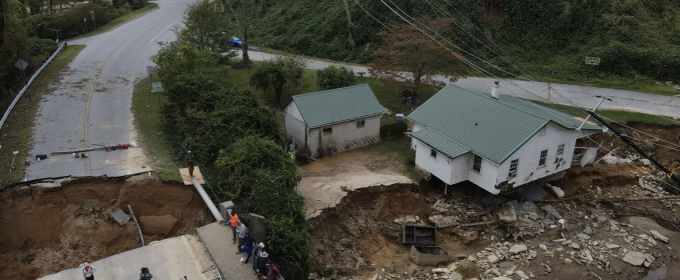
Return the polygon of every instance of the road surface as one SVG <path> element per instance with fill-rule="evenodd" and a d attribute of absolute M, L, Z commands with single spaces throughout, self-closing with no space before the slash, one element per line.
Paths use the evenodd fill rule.
<path fill-rule="evenodd" d="M 217 276 L 217 272 L 213 270 L 202 274 L 204 270 L 213 265 L 212 261 L 205 247 L 195 235 L 185 235 L 159 241 L 152 244 L 99 260 L 89 260 L 97 269 L 94 274 L 96 279 L 138 279 L 142 267 L 148 267 L 154 279 L 178 279 L 185 276 L 189 279 L 196 280 L 202 279 L 207 280 Z M 65 280 L 84 279 L 81 266 L 42 277 L 37 280 Z"/>
<path fill-rule="evenodd" d="M 86 46 L 70 65 L 70 69 L 62 74 L 61 82 L 53 87 L 51 93 L 46 93 L 40 104 L 32 139 L 31 155 L 47 154 L 49 159 L 31 164 L 27 171 L 27 179 L 32 179 L 62 176 L 97 176 L 102 175 L 117 176 L 146 171 L 150 168 L 141 149 L 132 149 L 109 152 L 101 151 L 88 152 L 88 159 L 78 159 L 68 155 L 49 155 L 53 151 L 93 147 L 97 145 L 111 145 L 128 143 L 136 139 L 131 111 L 131 94 L 135 81 L 146 76 L 146 66 L 151 65 L 150 57 L 158 52 L 160 46 L 155 42 L 176 40 L 171 28 L 180 23 L 188 4 L 191 0 L 180 1 L 158 1 L 159 9 L 108 32 L 96 36 L 69 41 L 68 44 L 85 44 Z"/>
<path fill-rule="evenodd" d="M 680 89 L 677 96 L 666 96 L 632 91 L 575 85 L 557 84 L 551 84 L 529 81 L 511 80 L 501 80 L 501 94 L 506 94 L 528 99 L 548 101 L 555 103 L 589 108 L 593 108 L 601 100 L 595 95 L 606 96 L 613 100 L 604 102 L 599 108 L 603 109 L 631 111 L 677 118 L 680 125 Z M 495 79 L 472 77 L 458 80 L 455 84 L 467 89 L 482 92 L 490 92 Z M 362 72 L 368 73 L 368 68 L 362 66 L 306 59 L 307 68 L 315 70 L 323 69 L 331 65 L 339 65 L 351 68 L 355 73 Z M 255 51 L 249 51 L 250 60 L 259 61 L 275 58 L 277 55 Z M 449 83 L 448 79 L 439 76 L 437 80 Z"/>

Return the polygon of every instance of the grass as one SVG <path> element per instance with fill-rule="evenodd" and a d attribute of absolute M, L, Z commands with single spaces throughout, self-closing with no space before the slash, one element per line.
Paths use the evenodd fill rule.
<path fill-rule="evenodd" d="M 12 183 L 16 183 L 21 181 L 25 174 L 24 163 L 26 159 L 33 161 L 33 159 L 28 158 L 28 151 L 31 142 L 30 139 L 33 129 L 36 114 L 41 100 L 45 92 L 50 91 L 49 86 L 59 82 L 62 71 L 67 69 L 68 64 L 86 47 L 83 45 L 69 45 L 58 54 L 52 61 L 38 76 L 16 104 L 5 123 L 0 132 L 0 141 L 2 157 L 0 157 L 0 166 L 6 166 L 4 172 L 0 172 L 0 188 Z M 9 172 L 13 156 L 12 151 L 18 151 L 15 162 L 16 172 Z"/>
<path fill-rule="evenodd" d="M 680 94 L 680 90 L 676 89 L 672 86 L 664 84 L 660 84 L 646 79 L 637 79 L 625 78 L 614 76 L 609 76 L 605 77 L 591 77 L 592 87 L 619 89 L 663 95 L 671 96 Z M 554 83 L 578 85 L 582 85 L 583 81 L 576 81 L 549 77 L 539 77 L 541 81 L 549 83 Z M 522 78 L 532 79 L 532 78 L 522 74 Z M 586 77 L 583 78 L 585 82 Z"/>
<path fill-rule="evenodd" d="M 680 125 L 680 120 L 673 121 L 668 119 L 662 118 L 658 116 L 635 112 L 611 110 L 602 110 L 597 113 L 612 120 L 604 119 L 609 123 L 616 122 L 625 124 L 634 123 L 642 123 L 666 126 L 676 126 Z M 531 100 L 532 102 L 551 108 L 577 116 L 585 117 L 586 113 L 575 107 L 566 105 L 545 103 L 540 101 Z"/>
<path fill-rule="evenodd" d="M 384 156 L 386 161 L 391 163 L 398 168 L 399 173 L 408 177 L 417 182 L 422 178 L 415 168 L 415 164 L 411 161 L 416 159 L 414 158 L 409 158 L 415 156 L 411 149 L 411 138 L 407 137 L 401 137 L 396 139 L 386 140 L 376 145 L 375 149 L 379 154 Z"/>
<path fill-rule="evenodd" d="M 68 39 L 70 40 L 88 37 L 98 35 L 109 31 L 123 24 L 138 18 L 158 8 L 158 4 L 154 3 L 148 3 L 146 6 L 136 10 L 133 10 L 126 14 L 112 20 L 100 27 L 93 31 Z"/>
<path fill-rule="evenodd" d="M 144 149 L 151 164 L 162 180 L 170 180 L 182 182 L 178 169 L 184 167 L 180 161 L 177 161 L 178 149 L 174 148 L 168 139 L 164 134 L 160 114 L 157 94 L 151 92 L 151 79 L 148 76 L 136 84 L 134 90 L 132 98 L 132 112 L 134 117 L 134 121 L 138 134 L 140 146 Z"/>

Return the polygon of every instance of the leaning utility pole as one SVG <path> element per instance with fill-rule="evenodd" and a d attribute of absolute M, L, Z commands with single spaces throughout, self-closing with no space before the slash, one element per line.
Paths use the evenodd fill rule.
<path fill-rule="evenodd" d="M 355 47 L 355 42 L 353 38 L 353 26 L 351 18 L 351 14 L 349 8 L 347 0 L 343 0 L 346 13 L 347 17 L 349 34 L 349 42 L 352 47 Z"/>
<path fill-rule="evenodd" d="M 646 153 L 626 135 L 621 134 L 596 114 L 594 110 L 592 111 L 587 111 L 588 114 L 597 120 L 606 127 L 610 130 L 626 144 L 633 148 L 635 150 L 641 155 L 649 160 L 658 168 L 668 175 L 670 180 L 675 182 L 677 184 L 676 189 L 680 184 L 680 176 L 670 171 L 653 158 Z"/>

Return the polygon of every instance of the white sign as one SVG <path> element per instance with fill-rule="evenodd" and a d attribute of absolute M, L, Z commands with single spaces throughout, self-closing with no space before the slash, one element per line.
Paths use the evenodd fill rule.
<path fill-rule="evenodd" d="M 24 70 L 25 70 L 28 65 L 29 64 L 21 59 L 17 59 L 19 60 L 15 63 L 15 67 L 16 67 L 23 71 Z"/>
<path fill-rule="evenodd" d="M 600 63 L 600 58 L 598 57 L 586 57 L 585 64 L 590 65 L 599 65 Z"/>
<path fill-rule="evenodd" d="M 153 82 L 152 85 L 152 92 L 162 92 L 163 90 L 161 82 Z"/>

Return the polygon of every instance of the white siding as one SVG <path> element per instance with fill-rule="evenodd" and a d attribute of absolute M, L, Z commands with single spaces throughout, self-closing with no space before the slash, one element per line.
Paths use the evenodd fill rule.
<path fill-rule="evenodd" d="M 497 179 L 498 183 L 508 180 L 508 175 L 510 167 L 511 161 L 515 159 L 519 159 L 519 163 L 516 177 L 510 180 L 510 182 L 515 182 L 513 188 L 553 174 L 568 169 L 572 158 L 576 140 L 584 135 L 580 131 L 568 130 L 562 127 L 552 123 L 548 123 L 546 130 L 546 135 L 541 136 L 537 133 L 504 162 L 500 165 Z M 560 144 L 565 144 L 563 155 L 564 159 L 558 168 L 555 162 L 557 149 Z M 541 151 L 548 149 L 545 167 L 538 167 Z"/>
<path fill-rule="evenodd" d="M 335 153 L 379 142 L 379 137 L 380 121 L 381 115 L 376 115 L 370 117 L 352 120 L 335 124 L 323 126 L 319 128 L 310 129 L 308 139 L 308 144 L 313 156 L 318 156 L 320 142 L 323 147 L 324 152 L 329 146 L 334 154 Z M 328 128 L 332 128 L 332 134 L 326 135 L 319 133 L 324 128 Z M 357 127 L 358 121 L 364 121 L 364 127 Z M 321 141 L 318 140 L 321 135 Z"/>
<path fill-rule="evenodd" d="M 486 190 L 491 193 L 496 194 L 500 191 L 495 188 L 497 184 L 496 179 L 498 172 L 498 166 L 494 163 L 486 159 L 482 158 L 482 163 L 481 167 L 480 172 L 476 172 L 473 168 L 474 156 L 470 155 L 468 162 L 468 180 Z"/>
<path fill-rule="evenodd" d="M 296 102 L 290 102 L 284 110 L 285 128 L 286 137 L 289 141 L 295 138 L 295 142 L 298 147 L 305 147 L 305 140 L 306 126 L 302 117 L 295 103 Z"/>
<path fill-rule="evenodd" d="M 469 153 L 452 160 L 438 153 L 437 159 L 430 157 L 430 146 L 412 137 L 411 148 L 416 150 L 416 166 L 426 171 L 448 184 L 454 184 L 468 180 L 495 195 L 501 191 L 495 187 L 500 183 L 507 180 L 510 167 L 512 160 L 519 159 L 517 174 L 511 181 L 515 181 L 514 188 L 530 182 L 568 169 L 572 158 L 576 140 L 584 136 L 582 132 L 567 129 L 552 123 L 547 123 L 545 135 L 541 136 L 537 133 L 500 165 L 482 158 L 482 164 L 480 173 L 473 170 L 474 155 Z M 557 149 L 560 144 L 564 144 L 563 160 L 559 166 L 555 162 Z M 545 167 L 538 167 L 541 151 L 548 149 Z M 424 127 L 414 123 L 413 132 L 418 131 Z"/>

